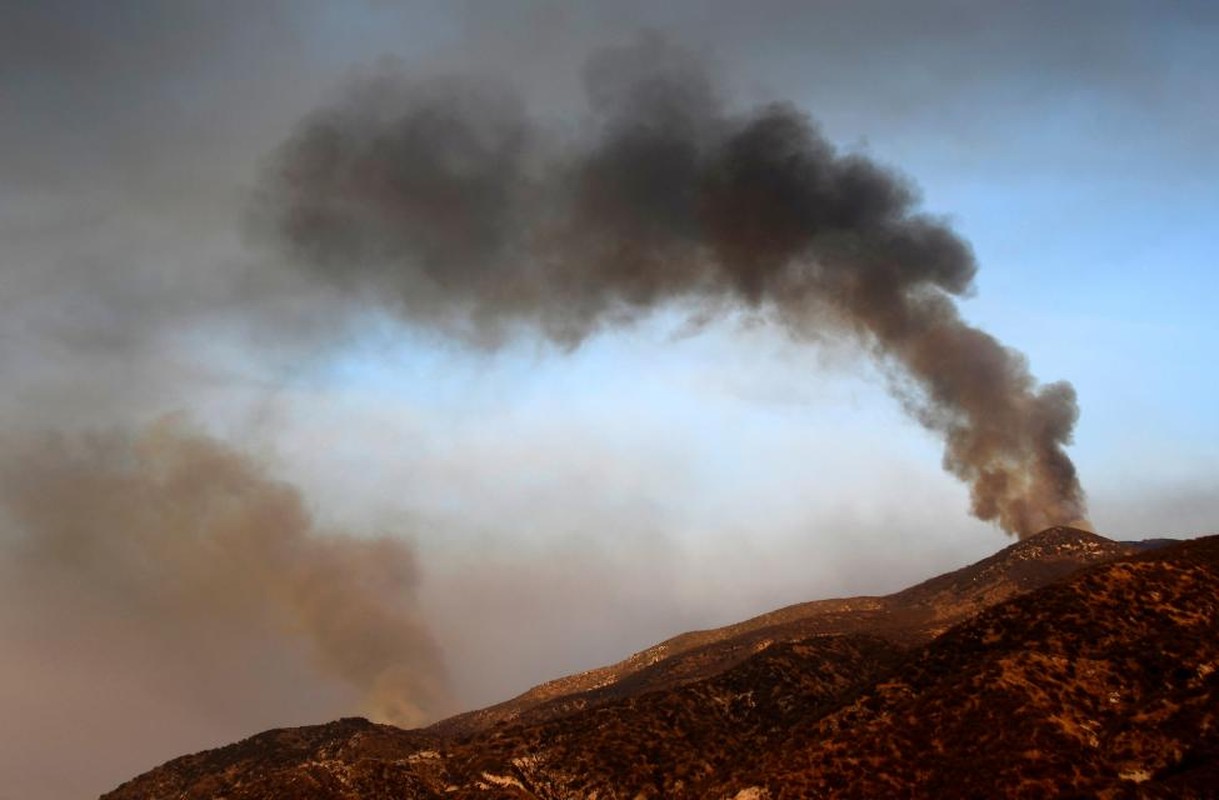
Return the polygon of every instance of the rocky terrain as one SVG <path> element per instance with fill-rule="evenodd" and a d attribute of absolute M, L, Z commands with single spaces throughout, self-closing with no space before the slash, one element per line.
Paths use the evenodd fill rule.
<path fill-rule="evenodd" d="M 684 634 L 615 665 L 547 684 L 504 704 L 410 732 L 357 720 L 265 733 L 236 744 L 170 762 L 114 790 L 106 798 L 371 798 L 633 798 L 974 797 L 1216 797 L 1219 769 L 1219 536 L 1157 547 L 1115 542 L 1082 531 L 1057 527 L 1007 548 L 991 558 L 895 594 L 796 605 L 727 628 Z"/>

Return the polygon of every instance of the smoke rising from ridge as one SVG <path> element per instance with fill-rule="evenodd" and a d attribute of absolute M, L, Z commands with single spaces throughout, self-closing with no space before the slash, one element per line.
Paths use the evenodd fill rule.
<path fill-rule="evenodd" d="M 1023 356 L 962 320 L 954 299 L 969 293 L 977 267 L 969 247 L 944 221 L 919 212 L 917 191 L 899 175 L 859 155 L 838 153 L 803 111 L 779 102 L 739 114 L 726 107 L 698 61 L 657 36 L 598 52 L 583 72 L 589 110 L 581 130 L 561 132 L 535 121 L 507 86 L 470 78 L 417 81 L 389 69 L 356 83 L 337 104 L 310 115 L 273 158 L 261 185 L 253 228 L 270 235 L 314 278 L 470 341 L 490 346 L 523 328 L 535 328 L 561 346 L 573 347 L 594 333 L 676 304 L 700 321 L 734 308 L 767 317 L 800 340 L 844 334 L 854 337 L 888 370 L 894 391 L 913 418 L 945 440 L 944 467 L 970 486 L 973 514 L 1021 536 L 1085 516 L 1085 499 L 1066 451 L 1078 411 L 1069 383 L 1037 384 Z"/>
<path fill-rule="evenodd" d="M 348 110 L 376 117 L 350 136 L 384 132 L 425 100 L 443 109 L 445 88 L 417 77 L 473 69 L 520 87 L 524 100 L 488 82 L 454 80 L 485 143 L 501 130 L 506 200 L 484 208 L 467 252 L 561 253 L 565 238 L 634 253 L 693 233 L 619 240 L 572 225 L 578 168 L 614 136 L 615 86 L 630 85 L 629 62 L 603 68 L 596 112 L 583 104 L 579 63 L 600 45 L 653 25 L 704 51 L 728 74 L 726 103 L 693 60 L 674 53 L 638 64 L 637 77 L 669 69 L 685 84 L 699 165 L 764 92 L 808 108 L 836 143 L 868 138 L 876 154 L 917 174 L 936 210 L 960 211 L 979 255 L 985 304 L 961 304 L 969 319 L 1007 321 L 1043 377 L 1067 376 L 1106 408 L 1077 430 L 1100 531 L 1120 539 L 1206 530 L 1215 421 L 1203 402 L 1212 392 L 1212 239 L 1215 157 L 1216 4 L 1124 5 L 1115 14 L 1084 4 L 920 2 L 618 2 L 372 3 L 44 0 L 3 5 L 0 44 L 0 462 L 19 465 L 40 445 L 30 432 L 61 430 L 76 453 L 79 429 L 140 432 L 150 420 L 179 409 L 231 448 L 266 456 L 267 476 L 288 481 L 305 498 L 316 532 L 403 532 L 418 569 L 410 605 L 444 650 L 458 709 L 497 701 L 544 680 L 608 662 L 683 630 L 715 626 L 808 598 L 885 591 L 989 555 L 988 542 L 920 426 L 892 427 L 901 407 L 837 373 L 858 351 L 829 303 L 789 338 L 768 300 L 751 309 L 729 293 L 691 292 L 625 335 L 597 335 L 650 309 L 618 302 L 572 268 L 564 292 L 539 285 L 536 263 L 504 298 L 521 307 L 530 292 L 573 299 L 545 309 L 551 337 L 568 345 L 593 336 L 571 359 L 538 357 L 538 308 L 483 312 L 397 267 L 423 239 L 441 261 L 461 195 L 443 212 L 384 222 L 342 199 L 367 232 L 347 241 L 373 251 L 362 265 L 334 250 L 334 268 L 283 269 L 276 249 L 252 250 L 241 235 L 249 188 L 267 157 L 347 74 L 382 54 L 402 61 L 411 79 L 388 74 L 316 114 L 349 131 Z M 285 609 L 253 592 L 246 615 L 179 602 L 158 615 L 120 589 L 136 578 L 85 571 L 69 559 L 17 557 L 39 534 L 0 506 L 0 771 L 8 794 L 30 800 L 95 796 L 159 761 L 283 725 L 301 725 L 359 712 L 358 691 L 320 668 L 309 636 L 285 634 Z M 654 355 L 657 330 L 684 311 L 708 320 L 724 309 L 733 316 Z M 615 221 L 619 229 L 682 221 L 667 190 Z M 361 301 L 370 297 L 427 324 L 404 335 Z M 435 328 L 487 343 L 513 336 L 501 356 L 436 340 Z M 269 191 L 266 222 L 278 229 L 285 195 Z M 635 286 L 672 290 L 669 272 L 642 276 Z M 479 164 L 452 139 L 457 175 Z M 99 541 L 115 541 L 104 514 L 91 515 Z M 908 379 L 900 387 L 914 408 L 922 390 Z M 586 192 L 582 215 L 601 210 Z M 800 350 L 810 336 L 832 345 Z"/>
<path fill-rule="evenodd" d="M 153 639 L 227 631 L 232 635 L 305 640 L 319 668 L 360 691 L 367 715 L 406 726 L 421 724 L 448 709 L 443 666 L 436 646 L 412 607 L 415 572 L 412 554 L 403 542 L 388 538 L 364 539 L 317 531 L 297 491 L 264 476 L 257 465 L 232 449 L 192 431 L 169 418 L 138 436 L 34 437 L 22 444 L 6 442 L 0 472 L 0 501 L 17 534 L 4 543 L 5 556 L 33 580 L 64 581 L 95 604 L 112 606 L 125 623 Z"/>

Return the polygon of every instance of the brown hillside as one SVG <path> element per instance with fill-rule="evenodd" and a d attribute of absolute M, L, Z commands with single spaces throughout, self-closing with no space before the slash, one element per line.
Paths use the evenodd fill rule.
<path fill-rule="evenodd" d="M 581 693 L 528 707 L 515 718 L 474 732 L 403 731 L 354 719 L 291 731 L 274 731 L 219 750 L 175 760 L 117 789 L 107 798 L 315 798 L 319 800 L 457 798 L 734 798 L 741 800 L 817 797 L 1212 797 L 1219 760 L 1219 536 L 1145 552 L 1072 529 L 1056 529 L 1009 547 L 987 560 L 861 607 L 801 605 L 724 629 L 678 637 L 674 652 L 634 669 L 618 668 L 615 679 L 581 709 Z M 965 620 L 934 639 L 935 632 L 955 619 Z"/>
<path fill-rule="evenodd" d="M 682 634 L 636 654 L 619 663 L 546 683 L 502 704 L 450 718 L 431 727 L 429 732 L 447 736 L 470 735 L 499 724 L 543 722 L 649 691 L 672 688 L 713 676 L 739 663 L 760 648 L 774 642 L 798 642 L 813 636 L 840 634 L 875 635 L 904 646 L 923 644 L 952 625 L 998 602 L 1042 586 L 1089 565 L 1137 552 L 1137 544 L 1115 542 L 1082 530 L 1058 526 L 1011 545 L 987 559 L 888 596 L 813 601 L 794 605 L 721 628 Z"/>
<path fill-rule="evenodd" d="M 935 641 L 836 712 L 819 719 L 807 718 L 791 730 L 788 740 L 724 788 L 764 785 L 773 798 L 914 796 L 919 797 L 1217 797 L 1219 727 L 1219 537 L 1210 537 L 1094 568 L 1077 577 L 990 609 Z"/>
<path fill-rule="evenodd" d="M 352 717 L 323 725 L 269 731 L 224 747 L 172 760 L 163 766 L 125 784 L 103 797 L 178 800 L 212 800 L 217 797 L 232 800 L 306 800 L 314 798 L 374 798 L 431 796 L 421 784 L 426 771 L 416 768 L 419 758 L 409 754 L 426 754 L 437 742 L 423 734 Z"/>

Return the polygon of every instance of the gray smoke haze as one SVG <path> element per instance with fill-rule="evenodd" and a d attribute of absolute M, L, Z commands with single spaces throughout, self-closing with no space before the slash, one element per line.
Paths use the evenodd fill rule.
<path fill-rule="evenodd" d="M 0 453 L 0 503 L 9 517 L 11 533 L 0 540 L 6 565 L 17 565 L 24 581 L 72 587 L 92 605 L 104 605 L 147 640 L 167 642 L 223 631 L 218 648 L 238 633 L 278 641 L 304 640 L 318 668 L 357 689 L 366 715 L 405 726 L 415 726 L 450 708 L 440 654 L 413 606 L 416 564 L 403 541 L 387 538 L 358 538 L 318 530 L 297 491 L 266 476 L 255 462 L 230 447 L 190 430 L 183 422 L 167 418 L 138 435 L 43 436 L 7 443 Z"/>
<path fill-rule="evenodd" d="M 390 66 L 357 81 L 337 103 L 312 114 L 274 156 L 261 187 L 253 228 L 286 247 L 289 258 L 322 282 L 474 342 L 492 346 L 523 328 L 535 328 L 563 347 L 575 347 L 596 331 L 634 321 L 664 306 L 680 306 L 696 321 L 739 309 L 776 321 L 799 340 L 844 333 L 856 338 L 890 371 L 894 390 L 915 420 L 945 439 L 944 467 L 970 486 L 974 514 L 1020 536 L 1085 517 L 1083 492 L 1066 452 L 1078 411 L 1069 383 L 1037 384 L 1023 356 L 962 320 L 953 299 L 969 292 L 977 268 L 969 246 L 941 220 L 919 212 L 917 191 L 900 175 L 861 156 L 836 152 L 808 115 L 790 104 L 773 104 L 741 113 L 726 108 L 698 60 L 653 34 L 632 44 L 603 50 L 590 57 L 583 74 L 589 110 L 577 131 L 555 131 L 536 121 L 506 85 L 473 78 L 415 80 Z"/>

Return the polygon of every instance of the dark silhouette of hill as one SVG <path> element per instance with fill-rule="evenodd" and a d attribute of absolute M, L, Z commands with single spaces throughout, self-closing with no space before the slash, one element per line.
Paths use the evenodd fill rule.
<path fill-rule="evenodd" d="M 977 564 L 886 597 L 796 605 L 728 628 L 687 634 L 595 674 L 606 683 L 587 689 L 590 673 L 547 685 L 515 701 L 514 715 L 409 732 L 352 719 L 310 728 L 268 732 L 225 748 L 175 760 L 119 788 L 107 798 L 441 798 L 555 798 L 718 797 L 743 799 L 812 797 L 1214 797 L 1219 759 L 1219 536 L 1146 550 L 1063 527 L 1020 542 Z"/>

